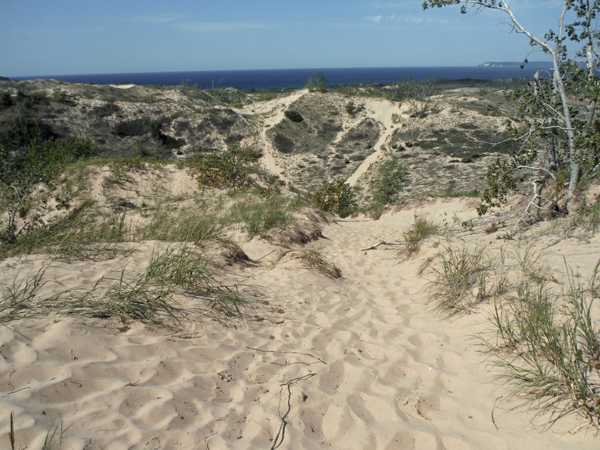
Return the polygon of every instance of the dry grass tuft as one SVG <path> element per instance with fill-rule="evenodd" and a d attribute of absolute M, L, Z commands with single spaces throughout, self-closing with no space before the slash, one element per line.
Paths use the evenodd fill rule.
<path fill-rule="evenodd" d="M 336 265 L 322 254 L 322 247 L 314 247 L 309 249 L 301 251 L 294 255 L 294 257 L 299 258 L 308 269 L 315 270 L 329 278 L 334 279 L 338 279 L 342 277 L 342 272 Z"/>

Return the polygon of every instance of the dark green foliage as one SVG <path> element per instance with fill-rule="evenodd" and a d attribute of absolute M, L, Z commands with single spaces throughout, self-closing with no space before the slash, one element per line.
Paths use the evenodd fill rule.
<path fill-rule="evenodd" d="M 147 133 L 151 132 L 151 125 L 148 119 L 136 119 L 135 120 L 127 121 L 117 124 L 114 129 L 114 133 L 122 137 L 126 137 L 141 136 Z"/>
<path fill-rule="evenodd" d="M 17 113 L 8 118 L 5 122 L 0 125 L 0 145 L 10 149 L 29 146 L 33 141 L 41 142 L 53 137 L 54 135 L 50 127 L 41 121 L 37 116 L 33 116 L 22 110 L 18 110 Z"/>
<path fill-rule="evenodd" d="M 300 113 L 294 110 L 288 110 L 286 111 L 285 112 L 285 116 L 290 120 L 293 122 L 302 122 L 304 119 Z"/>
<path fill-rule="evenodd" d="M 190 164 L 198 173 L 198 179 L 201 185 L 217 187 L 227 186 L 233 189 L 244 187 L 248 187 L 254 184 L 249 174 L 254 170 L 255 164 L 261 155 L 253 149 L 247 148 L 241 148 L 240 143 L 234 143 L 224 153 L 212 152 L 207 154 L 201 159 Z"/>
<path fill-rule="evenodd" d="M 345 183 L 345 179 L 341 178 L 329 183 L 326 183 L 317 191 L 311 196 L 311 201 L 314 206 L 324 211 L 333 212 L 342 217 L 346 217 L 356 211 L 357 205 L 355 193 L 351 186 Z"/>
<path fill-rule="evenodd" d="M 407 168 L 394 159 L 389 159 L 382 164 L 378 169 L 376 174 L 371 181 L 371 188 L 373 192 L 373 199 L 375 203 L 383 205 L 394 204 L 397 202 L 405 180 L 407 175 Z"/>
<path fill-rule="evenodd" d="M 115 114 L 119 111 L 119 107 L 113 102 L 108 102 L 92 109 L 92 113 L 101 118 L 110 116 Z"/>
<path fill-rule="evenodd" d="M 0 96 L 0 110 L 8 108 L 14 105 L 15 103 L 11 96 L 9 92 L 4 91 Z"/>
<path fill-rule="evenodd" d="M 357 105 L 352 101 L 351 101 L 346 104 L 345 109 L 348 114 L 353 117 L 359 112 L 365 109 L 363 105 Z"/>
<path fill-rule="evenodd" d="M 49 100 L 45 92 L 35 92 L 27 93 L 21 90 L 18 90 L 16 95 L 15 104 L 21 104 L 27 107 L 31 107 L 35 105 L 45 105 L 49 103 Z"/>
<path fill-rule="evenodd" d="M 487 213 L 490 208 L 499 207 L 506 203 L 506 198 L 509 193 L 517 187 L 517 180 L 514 165 L 509 162 L 498 159 L 493 164 L 489 166 L 486 174 L 487 186 L 482 196 L 481 203 L 477 209 L 479 215 L 483 215 Z"/>
<path fill-rule="evenodd" d="M 295 145 L 293 141 L 281 133 L 276 133 L 273 139 L 274 144 L 277 150 L 282 153 L 293 153 Z"/>
<path fill-rule="evenodd" d="M 327 81 L 323 73 L 321 71 L 315 75 L 311 75 L 308 80 L 305 86 L 307 88 L 312 92 L 325 92 L 327 85 Z"/>
<path fill-rule="evenodd" d="M 165 135 L 161 130 L 161 126 L 160 122 L 153 122 L 151 125 L 151 133 L 152 137 L 160 142 L 163 147 L 168 148 L 179 148 L 183 146 L 185 142 L 183 140 L 179 140 L 171 136 Z"/>

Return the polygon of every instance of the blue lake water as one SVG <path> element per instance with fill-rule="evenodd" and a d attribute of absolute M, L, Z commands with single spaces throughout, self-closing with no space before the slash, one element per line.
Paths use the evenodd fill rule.
<path fill-rule="evenodd" d="M 479 80 L 492 79 L 527 78 L 534 76 L 536 67 L 531 64 L 523 69 L 516 67 L 407 67 L 385 68 L 350 68 L 257 70 L 215 71 L 134 73 L 75 75 L 57 75 L 37 77 L 12 77 L 18 80 L 37 78 L 56 79 L 69 82 L 101 84 L 115 84 L 130 83 L 144 85 L 179 85 L 185 82 L 192 84 L 199 83 L 204 90 L 219 87 L 232 87 L 261 89 L 270 88 L 299 88 L 304 86 L 310 75 L 323 72 L 329 85 L 357 83 L 388 83 L 401 81 L 407 78 L 422 80 L 429 78 L 454 80 L 461 79 L 475 79 Z"/>

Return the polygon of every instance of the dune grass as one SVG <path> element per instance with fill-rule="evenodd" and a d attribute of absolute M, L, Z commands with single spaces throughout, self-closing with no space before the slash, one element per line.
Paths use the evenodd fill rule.
<path fill-rule="evenodd" d="M 565 262 L 566 276 L 564 283 L 557 288 L 552 288 L 546 280 L 525 277 L 518 287 L 516 300 L 496 302 L 493 317 L 494 332 L 492 338 L 483 339 L 494 365 L 501 370 L 501 377 L 510 388 L 510 398 L 525 400 L 538 415 L 544 415 L 549 427 L 566 415 L 577 414 L 594 427 L 600 428 L 600 326 L 594 308 L 594 300 L 598 295 L 597 288 L 600 260 L 589 282 L 584 283 Z"/>
<path fill-rule="evenodd" d="M 409 257 L 418 252 L 418 251 L 423 240 L 438 233 L 439 228 L 425 217 L 415 216 L 415 220 L 408 230 L 405 231 L 402 235 L 403 250 L 402 252 Z"/>
<path fill-rule="evenodd" d="M 495 298 L 506 291 L 509 280 L 507 271 L 502 270 L 505 256 L 502 252 L 497 259 L 487 255 L 483 248 L 470 249 L 463 247 L 458 249 L 447 246 L 440 253 L 441 262 L 439 266 L 434 268 L 434 280 L 429 283 L 430 300 L 437 312 L 451 315 L 468 312 L 475 306 L 489 298 Z"/>
<path fill-rule="evenodd" d="M 47 282 L 44 270 L 38 271 L 33 277 L 14 282 L 0 301 L 0 323 L 7 323 L 14 320 L 47 314 L 70 315 L 107 319 L 117 319 L 124 323 L 135 321 L 143 323 L 151 328 L 181 329 L 185 321 L 206 317 L 227 321 L 235 318 L 243 320 L 252 316 L 252 307 L 248 299 L 240 294 L 236 285 L 228 286 L 218 281 L 210 260 L 195 244 L 186 243 L 178 245 L 171 245 L 162 250 L 155 250 L 145 271 L 140 274 L 131 273 L 126 267 L 120 271 L 107 273 L 88 290 L 64 290 L 44 299 L 37 296 L 38 292 Z M 180 299 L 185 301 L 185 305 L 180 304 Z"/>
<path fill-rule="evenodd" d="M 544 255 L 533 251 L 530 247 L 508 254 L 502 250 L 494 256 L 481 248 L 476 249 L 444 247 L 440 252 L 440 263 L 432 269 L 433 279 L 429 284 L 429 300 L 437 311 L 449 316 L 472 311 L 483 302 L 491 302 L 490 328 L 479 337 L 489 361 L 499 372 L 499 376 L 509 388 L 508 400 L 515 401 L 531 410 L 549 426 L 566 415 L 577 414 L 594 427 L 600 428 L 600 329 L 598 313 L 593 301 L 599 296 L 600 260 L 596 265 L 591 279 L 584 283 L 565 262 L 565 276 L 560 281 L 551 275 Z"/>
<path fill-rule="evenodd" d="M 66 430 L 63 427 L 63 421 L 62 419 L 52 422 L 46 434 L 41 450 L 58 450 L 62 448 L 63 435 Z M 17 450 L 16 443 L 16 436 L 14 428 L 14 412 L 10 412 L 10 427 L 8 437 L 11 445 L 10 450 Z M 20 450 L 24 450 L 22 446 L 19 446 Z"/>
<path fill-rule="evenodd" d="M 334 279 L 342 278 L 342 272 L 335 264 L 323 255 L 322 247 L 313 247 L 308 249 L 300 251 L 297 256 L 308 269 L 315 270 L 320 273 L 329 278 Z"/>

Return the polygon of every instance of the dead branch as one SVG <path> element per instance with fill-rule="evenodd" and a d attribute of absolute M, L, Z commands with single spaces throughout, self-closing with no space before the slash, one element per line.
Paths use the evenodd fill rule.
<path fill-rule="evenodd" d="M 278 412 L 281 422 L 277 433 L 273 442 L 273 444 L 270 450 L 274 450 L 280 447 L 285 437 L 285 431 L 287 424 L 288 424 L 286 420 L 291 410 L 291 385 L 311 378 L 317 374 L 312 373 L 301 377 L 295 378 L 287 382 L 280 385 L 281 387 L 280 391 L 278 408 Z M 281 409 L 281 404 L 282 396 L 284 388 L 287 388 L 287 409 L 286 413 L 282 417 L 280 407 Z"/>
<path fill-rule="evenodd" d="M 321 359 L 311 354 L 293 351 L 278 351 L 264 350 L 247 346 L 247 350 L 248 349 L 265 353 L 284 354 L 296 354 L 301 355 L 308 356 L 317 360 L 315 363 L 303 363 L 309 365 L 317 363 L 322 363 L 326 365 L 327 363 L 325 362 Z"/>
<path fill-rule="evenodd" d="M 373 246 L 361 250 L 361 251 L 365 251 L 375 249 L 381 245 L 402 245 L 402 243 L 398 242 L 389 242 L 382 240 L 376 244 L 372 245 Z"/>

